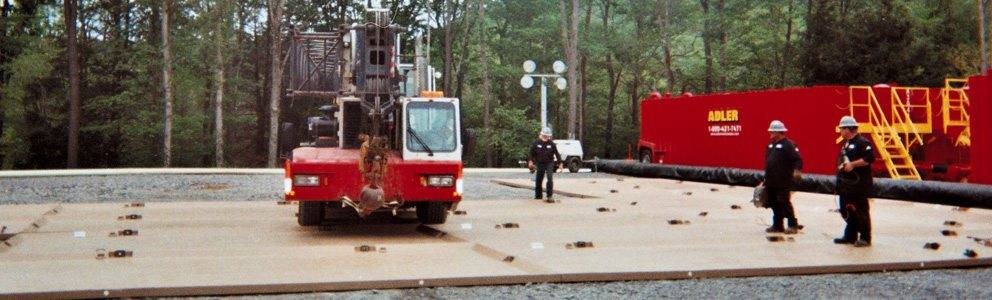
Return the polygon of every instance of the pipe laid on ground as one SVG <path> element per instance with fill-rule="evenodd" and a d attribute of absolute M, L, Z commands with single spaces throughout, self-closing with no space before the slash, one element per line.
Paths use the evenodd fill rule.
<path fill-rule="evenodd" d="M 970 207 L 992 209 L 992 185 L 926 181 L 895 180 L 884 178 L 876 178 L 870 197 L 966 207 Z M 763 180 L 764 176 L 761 170 L 730 168 L 651 164 L 622 160 L 594 160 L 587 163 L 596 171 L 639 177 L 660 178 L 742 186 L 756 186 Z M 830 194 L 835 194 L 835 176 L 804 174 L 802 182 L 796 187 L 796 191 Z"/>

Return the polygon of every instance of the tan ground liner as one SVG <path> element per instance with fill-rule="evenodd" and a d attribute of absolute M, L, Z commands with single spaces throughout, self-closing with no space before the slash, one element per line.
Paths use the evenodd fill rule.
<path fill-rule="evenodd" d="M 0 297 L 112 297 L 275 293 L 438 286 L 756 276 L 904 270 L 992 265 L 992 249 L 971 238 L 992 238 L 992 211 L 873 199 L 874 246 L 867 248 L 834 245 L 831 240 L 843 229 L 843 221 L 835 211 L 835 196 L 797 193 L 793 197 L 799 219 L 806 228 L 798 235 L 775 235 L 774 243 L 764 231 L 770 222 L 770 211 L 749 204 L 752 189 L 655 179 L 615 178 L 587 179 L 557 179 L 555 188 L 587 198 L 559 197 L 557 204 L 525 199 L 465 201 L 443 226 L 422 227 L 415 222 L 383 218 L 358 224 L 303 228 L 295 223 L 296 206 L 264 202 L 149 203 L 133 208 L 123 203 L 99 204 L 0 205 L 0 225 L 7 226 L 6 233 L 18 233 L 0 244 Z M 531 186 L 528 180 L 504 180 L 505 185 Z M 940 243 L 937 250 L 924 249 L 926 243 Z M 978 255 L 971 259 L 963 254 L 968 248 Z M 136 235 L 120 235 L 125 230 L 137 231 Z M 117 250 L 126 257 L 112 257 Z"/>

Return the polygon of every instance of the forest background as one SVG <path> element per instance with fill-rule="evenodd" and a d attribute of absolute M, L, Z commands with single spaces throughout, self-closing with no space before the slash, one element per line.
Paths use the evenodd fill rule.
<path fill-rule="evenodd" d="M 549 89 L 549 121 L 559 138 L 572 134 L 583 142 L 588 157 L 625 158 L 638 139 L 638 100 L 651 91 L 694 94 L 828 84 L 897 83 L 901 85 L 942 86 L 944 78 L 977 74 L 988 64 L 983 32 L 990 0 L 507 0 L 409 0 L 383 1 L 397 23 L 410 29 L 404 36 L 405 52 L 413 49 L 412 37 L 430 32 L 431 63 L 443 73 L 437 84 L 445 93 L 462 99 L 463 127 L 477 130 L 479 149 L 465 158 L 466 166 L 508 167 L 525 157 L 526 147 L 539 130 L 539 91 L 519 87 L 523 60 L 535 60 L 540 72 L 551 72 L 551 62 L 563 59 L 568 65 L 569 90 Z M 364 18 L 366 1 L 244 0 L 3 0 L 0 15 L 0 169 L 23 169 L 138 167 L 256 167 L 276 165 L 272 119 L 293 106 L 273 93 L 273 78 L 279 78 L 290 25 L 304 31 L 324 31 Z"/>

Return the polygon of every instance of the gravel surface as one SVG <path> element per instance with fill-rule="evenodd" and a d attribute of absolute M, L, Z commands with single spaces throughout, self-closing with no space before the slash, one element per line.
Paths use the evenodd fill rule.
<path fill-rule="evenodd" d="M 0 178 L 0 204 L 63 203 L 134 202 L 217 201 L 253 201 L 258 200 L 277 201 L 282 199 L 283 175 L 102 175 L 97 176 L 45 177 Z M 489 181 L 498 178 L 533 178 L 531 174 L 524 171 L 517 170 L 506 172 L 490 172 L 470 173 L 466 176 L 465 187 L 465 200 L 524 199 L 533 196 L 532 191 L 493 184 Z M 584 172 L 578 173 L 558 173 L 555 178 L 584 178 L 610 176 L 614 175 Z"/>
<path fill-rule="evenodd" d="M 429 298 L 452 299 L 481 298 L 504 299 L 539 298 L 604 299 L 628 298 L 643 299 L 670 298 L 737 299 L 824 298 L 946 298 L 992 299 L 992 268 L 960 269 L 901 272 L 802 276 L 738 278 L 658 281 L 612 282 L 429 288 L 392 290 L 373 290 L 349 292 L 226 297 L 252 299 L 390 299 Z M 102 176 L 0 178 L 0 204 L 51 203 L 77 203 L 154 201 L 276 201 L 281 199 L 282 181 L 280 175 L 155 175 L 123 176 Z M 490 180 L 500 178 L 531 178 L 531 174 L 519 171 L 470 173 L 466 174 L 465 201 L 504 199 L 526 199 L 532 196 L 532 191 L 493 184 Z M 591 173 L 561 173 L 556 178 L 582 178 L 615 177 L 614 175 Z"/>
<path fill-rule="evenodd" d="M 136 202 L 214 201 L 279 200 L 282 196 L 282 175 L 108 175 L 104 176 L 38 177 L 10 178 L 0 178 L 0 204 L 57 203 Z"/>

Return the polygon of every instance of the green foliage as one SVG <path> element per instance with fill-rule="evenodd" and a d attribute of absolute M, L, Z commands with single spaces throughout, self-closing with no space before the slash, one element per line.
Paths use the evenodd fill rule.
<path fill-rule="evenodd" d="M 894 82 L 904 85 L 940 86 L 943 79 L 978 73 L 979 53 L 974 0 L 855 1 L 745 0 L 709 1 L 709 13 L 704 13 L 698 0 L 580 0 L 578 9 L 579 51 L 586 60 L 586 92 L 582 137 L 587 156 L 624 157 L 638 138 L 638 99 L 654 89 L 675 94 L 703 92 L 707 74 L 703 36 L 711 38 L 714 91 L 745 90 L 826 83 L 855 84 Z M 479 148 L 464 161 L 467 166 L 485 165 L 485 149 L 494 149 L 497 166 L 515 166 L 538 131 L 540 86 L 525 90 L 518 85 L 523 60 L 535 60 L 541 73 L 551 72 L 551 62 L 564 58 L 559 0 L 509 1 L 427 0 L 419 1 L 384 1 L 396 14 L 394 22 L 409 28 L 402 45 L 406 54 L 412 54 L 412 36 L 431 32 L 431 64 L 443 71 L 445 30 L 451 27 L 454 71 L 462 73 L 463 128 L 477 129 Z M 265 0 L 175 0 L 171 21 L 175 106 L 173 149 L 175 166 L 211 166 L 213 162 L 214 72 L 218 66 L 225 69 L 225 141 L 228 166 L 261 166 L 265 160 L 268 124 L 269 56 Z M 159 166 L 162 159 L 163 113 L 161 33 L 161 1 L 139 0 L 135 1 L 82 1 L 79 43 L 82 71 L 81 163 L 83 167 Z M 60 1 L 17 1 L 0 24 L 0 168 L 58 168 L 64 166 L 67 125 L 65 40 Z M 315 1 L 287 0 L 285 24 L 306 31 L 327 31 L 346 21 L 353 22 L 366 13 L 362 1 Z M 558 138 L 566 136 L 567 94 L 551 86 L 548 90 L 550 123 Z M 481 49 L 486 48 L 491 89 L 482 91 Z M 492 128 L 483 128 L 483 96 L 490 95 Z M 459 12 L 451 21 L 445 20 L 446 2 L 456 6 Z M 476 4 L 484 5 L 486 19 L 477 20 Z M 610 102 L 611 81 L 618 78 L 616 92 Z M 611 101 L 613 126 L 607 127 Z M 215 55 L 218 47 L 225 57 L 218 62 Z M 471 23 L 468 37 L 462 36 Z"/>
<path fill-rule="evenodd" d="M 0 135 L 0 151 L 3 155 L 2 169 L 11 169 L 28 164 L 31 157 L 31 138 L 32 130 L 28 118 L 39 106 L 34 106 L 32 102 L 41 100 L 47 96 L 47 89 L 41 81 L 51 75 L 53 68 L 52 61 L 57 53 L 52 42 L 46 39 L 30 39 L 26 44 L 21 55 L 1 66 L 5 74 L 11 74 L 0 90 L 0 105 L 3 109 L 2 135 Z M 54 117 L 60 116 L 55 112 Z"/>

